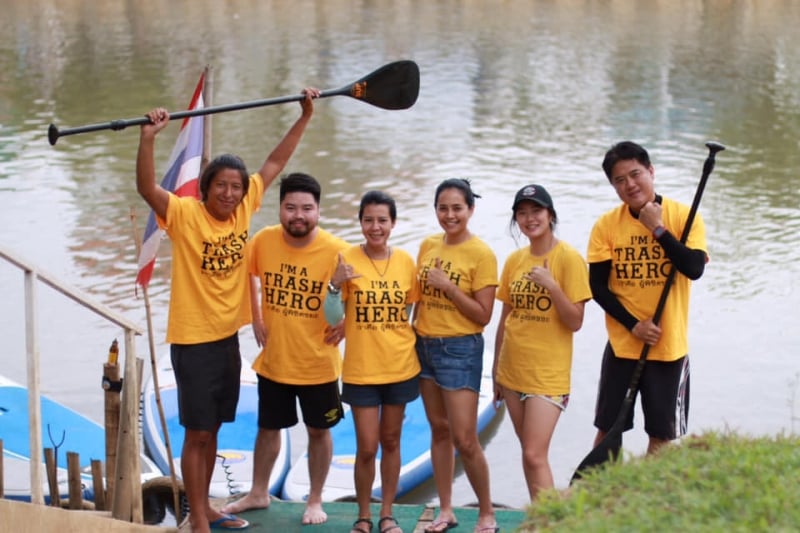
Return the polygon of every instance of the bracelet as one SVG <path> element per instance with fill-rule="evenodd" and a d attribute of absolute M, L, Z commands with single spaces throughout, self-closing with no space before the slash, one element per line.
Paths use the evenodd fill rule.
<path fill-rule="evenodd" d="M 666 229 L 663 225 L 659 225 L 653 230 L 652 234 L 655 239 L 660 239 L 664 234 L 667 230 Z"/>
<path fill-rule="evenodd" d="M 340 293 L 342 287 L 336 288 L 332 281 L 328 281 L 328 292 L 335 295 Z"/>

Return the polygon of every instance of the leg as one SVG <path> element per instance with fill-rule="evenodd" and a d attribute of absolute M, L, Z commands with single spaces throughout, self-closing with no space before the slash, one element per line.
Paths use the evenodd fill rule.
<path fill-rule="evenodd" d="M 353 417 L 357 441 L 357 449 L 354 470 L 354 476 L 359 518 L 371 518 L 371 511 L 370 506 L 372 487 L 375 476 L 375 462 L 377 454 L 379 441 L 379 407 L 359 407 L 353 406 L 351 412 Z"/>
<path fill-rule="evenodd" d="M 556 424 L 561 413 L 561 409 L 555 405 L 541 398 L 532 396 L 522 400 L 519 395 L 511 391 L 507 391 L 504 398 L 513 424 L 522 448 L 522 463 L 531 501 L 535 500 L 540 490 L 554 488 L 554 482 L 548 458 L 549 446 Z"/>
<path fill-rule="evenodd" d="M 267 429 L 259 428 L 254 448 L 253 484 L 250 492 L 244 497 L 228 504 L 221 509 L 223 513 L 236 513 L 251 509 L 261 509 L 266 508 L 270 505 L 269 484 L 269 479 L 276 460 L 280 452 L 280 430 Z"/>
<path fill-rule="evenodd" d="M 327 520 L 327 515 L 322 508 L 322 490 L 329 470 L 332 457 L 332 441 L 329 429 L 312 428 L 307 426 L 308 436 L 308 461 L 310 485 L 310 491 L 302 520 L 302 524 L 321 524 Z"/>
<path fill-rule="evenodd" d="M 671 441 L 682 436 L 686 433 L 689 407 L 689 393 L 690 383 L 689 360 L 688 355 L 675 361 L 667 362 L 649 362 L 643 372 L 641 380 L 642 384 L 640 389 L 645 422 L 645 430 L 649 437 L 647 454 L 650 455 L 658 452 Z"/>
<path fill-rule="evenodd" d="M 381 475 L 382 501 L 380 514 L 381 518 L 392 516 L 392 507 L 396 497 L 401 463 L 400 441 L 405 409 L 405 404 L 385 405 L 381 406 L 380 425 L 381 463 L 380 462 Z M 396 533 L 399 528 L 390 528 L 389 532 Z"/>
<path fill-rule="evenodd" d="M 664 447 L 669 444 L 670 441 L 668 440 L 656 438 L 651 436 L 649 439 L 646 454 L 651 455 L 656 453 Z"/>
<path fill-rule="evenodd" d="M 477 435 L 477 415 L 478 393 L 469 389 L 461 389 L 453 391 L 442 391 L 448 419 L 452 434 L 453 442 L 460 455 L 466 475 L 478 499 L 479 509 L 479 515 L 476 529 L 482 529 L 496 526 L 490 492 L 490 481 L 488 465 Z"/>
<path fill-rule="evenodd" d="M 431 454 L 434 478 L 439 498 L 440 509 L 439 514 L 431 525 L 440 524 L 455 523 L 456 520 L 452 506 L 452 485 L 454 474 L 454 449 L 442 391 L 432 379 L 420 378 L 420 391 L 423 398 L 426 415 L 431 428 Z M 441 531 L 437 527 L 431 531 Z"/>
<path fill-rule="evenodd" d="M 210 442 L 214 441 L 212 432 L 186 429 L 181 456 L 181 473 L 190 510 L 190 520 L 192 531 L 203 532 L 209 530 L 209 517 L 208 513 L 210 506 L 208 499 L 208 485 L 207 480 L 209 479 L 207 458 L 208 450 L 211 446 Z"/>

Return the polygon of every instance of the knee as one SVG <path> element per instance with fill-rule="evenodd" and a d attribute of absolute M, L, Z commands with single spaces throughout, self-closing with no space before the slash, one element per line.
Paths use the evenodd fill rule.
<path fill-rule="evenodd" d="M 523 451 L 523 461 L 526 467 L 536 469 L 548 467 L 548 458 L 546 452 L 542 453 L 541 451 L 533 449 L 527 449 Z"/>
<path fill-rule="evenodd" d="M 308 427 L 307 430 L 309 442 L 316 442 L 314 443 L 324 442 L 330 439 L 330 431 L 327 429 L 312 428 Z"/>
<path fill-rule="evenodd" d="M 361 462 L 370 463 L 376 460 L 377 454 L 377 447 L 367 446 L 359 446 L 357 452 L 357 459 Z"/>
<path fill-rule="evenodd" d="M 390 432 L 384 432 L 380 437 L 380 443 L 381 449 L 385 452 L 389 453 L 394 452 L 398 450 L 400 446 L 400 431 L 392 431 Z"/>
<path fill-rule="evenodd" d="M 432 437 L 433 441 L 436 442 L 446 440 L 450 440 L 450 427 L 447 420 L 444 416 L 443 418 L 430 421 L 430 425 Z"/>
<path fill-rule="evenodd" d="M 467 460 L 482 452 L 482 449 L 476 435 L 471 435 L 455 434 L 453 437 L 453 442 L 454 446 L 461 456 Z"/>

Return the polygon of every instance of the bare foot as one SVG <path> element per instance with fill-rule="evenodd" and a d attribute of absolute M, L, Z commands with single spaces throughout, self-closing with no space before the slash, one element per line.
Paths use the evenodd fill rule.
<path fill-rule="evenodd" d="M 221 511 L 222 513 L 231 514 L 239 513 L 251 509 L 265 509 L 269 507 L 271 499 L 268 493 L 263 498 L 250 492 L 242 498 L 229 503 L 222 507 Z"/>
<path fill-rule="evenodd" d="M 306 525 L 313 524 L 323 524 L 327 519 L 327 515 L 322 508 L 321 503 L 308 503 L 302 517 L 302 524 Z"/>

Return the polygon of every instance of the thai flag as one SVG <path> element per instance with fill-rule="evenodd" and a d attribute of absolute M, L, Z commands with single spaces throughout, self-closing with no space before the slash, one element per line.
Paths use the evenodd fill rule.
<path fill-rule="evenodd" d="M 204 122 L 204 116 L 195 116 L 184 119 L 181 130 L 169 160 L 168 169 L 161 183 L 163 189 L 173 192 L 179 196 L 194 196 L 199 198 L 199 189 L 198 184 L 203 150 Z M 136 283 L 146 288 L 151 279 L 159 246 L 165 232 L 157 226 L 154 213 L 151 209 L 147 222 L 138 261 L 138 271 Z M 204 108 L 203 95 L 205 72 L 200 77 L 188 110 Z"/>

